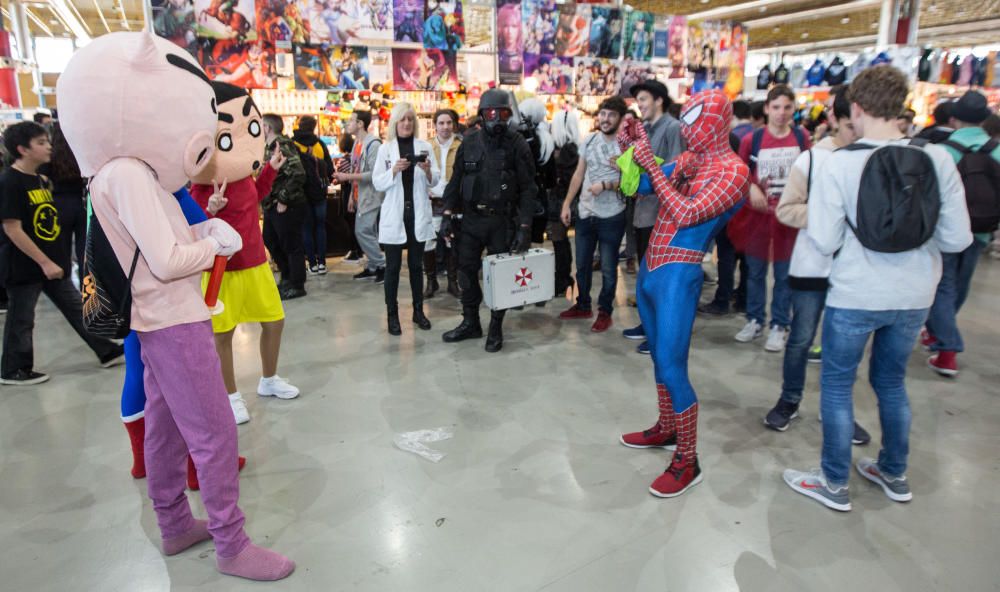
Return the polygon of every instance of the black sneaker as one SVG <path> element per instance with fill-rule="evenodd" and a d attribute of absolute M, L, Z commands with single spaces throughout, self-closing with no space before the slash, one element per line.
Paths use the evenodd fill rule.
<path fill-rule="evenodd" d="M 777 431 L 783 432 L 789 427 L 790 421 L 798 416 L 798 405 L 789 403 L 781 399 L 767 415 L 764 419 L 764 424 L 768 427 Z"/>
<path fill-rule="evenodd" d="M 327 273 L 327 269 L 325 263 L 319 263 L 317 267 L 317 271 L 318 275 L 326 275 Z"/>
<path fill-rule="evenodd" d="M 727 304 L 721 304 L 715 301 L 698 305 L 697 312 L 703 314 L 715 316 L 724 316 L 729 314 L 730 310 Z"/>
<path fill-rule="evenodd" d="M 295 299 L 303 297 L 307 295 L 307 292 L 302 288 L 290 288 L 280 293 L 280 298 L 282 301 Z"/>
<path fill-rule="evenodd" d="M 377 272 L 366 268 L 359 273 L 354 275 L 353 278 L 355 280 L 370 280 L 376 278 Z"/>
<path fill-rule="evenodd" d="M 116 349 L 105 355 L 99 358 L 100 364 L 102 368 L 108 368 L 122 364 L 125 362 L 125 354 L 123 346 L 117 346 Z"/>
<path fill-rule="evenodd" d="M 812 363 L 817 364 L 822 363 L 822 350 L 821 346 L 817 346 L 810 349 L 807 356 L 808 363 Z"/>
<path fill-rule="evenodd" d="M 318 275 L 319 273 L 319 269 L 317 265 L 313 264 L 312 264 L 308 266 L 308 273 L 311 275 Z"/>
<path fill-rule="evenodd" d="M 32 370 L 25 370 L 21 369 L 8 376 L 0 378 L 0 384 L 7 385 L 33 385 L 43 383 L 49 380 L 49 376 L 45 374 L 36 372 Z"/>
<path fill-rule="evenodd" d="M 871 440 L 870 434 L 861 426 L 856 421 L 854 424 L 854 431 L 852 437 L 852 444 L 857 445 L 867 445 Z"/>
<path fill-rule="evenodd" d="M 377 269 L 374 276 L 374 284 L 383 284 L 385 279 L 385 268 L 383 267 Z"/>

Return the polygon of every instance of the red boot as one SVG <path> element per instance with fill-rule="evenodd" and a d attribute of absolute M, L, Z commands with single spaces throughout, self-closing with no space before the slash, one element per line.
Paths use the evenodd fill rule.
<path fill-rule="evenodd" d="M 199 491 L 200 486 L 192 457 L 189 454 L 188 459 L 188 467 L 187 484 L 189 489 L 193 491 Z M 238 456 L 238 468 L 241 472 L 246 463 L 246 457 Z"/>
<path fill-rule="evenodd" d="M 928 359 L 928 364 L 934 371 L 943 376 L 948 377 L 955 377 L 958 373 L 957 360 L 957 356 L 956 352 L 948 351 L 939 351 Z"/>
<path fill-rule="evenodd" d="M 929 351 L 932 346 L 938 341 L 935 336 L 929 333 L 929 332 L 926 328 L 921 330 L 920 337 L 920 342 L 923 348 Z"/>
<path fill-rule="evenodd" d="M 124 425 L 129 435 L 133 457 L 133 465 L 131 471 L 131 475 L 136 479 L 146 478 L 146 472 L 144 460 L 144 418 L 140 418 L 131 422 L 125 422 Z"/>

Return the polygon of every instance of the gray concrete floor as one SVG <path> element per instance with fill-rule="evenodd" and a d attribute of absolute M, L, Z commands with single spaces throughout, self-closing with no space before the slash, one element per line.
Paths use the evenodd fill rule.
<path fill-rule="evenodd" d="M 924 352 L 913 352 L 908 382 L 914 414 L 909 475 L 915 496 L 910 504 L 891 503 L 875 486 L 855 477 L 851 483 L 853 512 L 837 514 L 789 490 L 780 478 L 781 469 L 818 467 L 817 370 L 811 367 L 802 416 L 785 434 L 766 430 L 760 420 L 779 395 L 781 356 L 731 340 L 743 321 L 737 317 L 697 321 L 689 366 L 701 404 L 699 453 L 706 480 L 673 501 L 652 498 L 646 487 L 665 467 L 667 452 L 629 450 L 616 442 L 620 431 L 649 427 L 656 411 L 651 362 L 619 334 L 637 321 L 637 311 L 624 305 L 635 276 L 622 276 L 612 332 L 591 335 L 588 321 L 560 322 L 564 301 L 509 314 L 504 352 L 486 355 L 481 343 L 443 344 L 440 335 L 459 321 L 459 306 L 447 293 L 428 302 L 433 331 L 420 333 L 408 320 L 408 285 L 401 283 L 404 336 L 387 336 L 381 288 L 349 278 L 358 268 L 331 260 L 331 274 L 308 282 L 309 297 L 289 303 L 281 373 L 304 391 L 295 401 L 260 400 L 253 394 L 259 374 L 254 327 L 237 332 L 238 374 L 254 420 L 239 428 L 241 452 L 250 459 L 240 481 L 251 537 L 296 559 L 298 570 L 271 590 L 558 591 L 999 590 L 1000 455 L 997 319 L 1000 261 L 982 260 L 961 322 L 969 352 L 960 357 L 963 372 L 955 381 L 939 378 L 926 368 Z M 128 441 L 119 419 L 120 368 L 104 371 L 48 303 L 39 307 L 35 338 L 37 368 L 54 376 L 47 385 L 0 389 L 0 590 L 134 591 L 264 589 L 217 573 L 210 542 L 173 558 L 164 558 L 144 482 L 130 478 Z M 393 446 L 396 433 L 442 426 L 454 428 L 454 439 L 430 445 L 448 455 L 437 465 Z M 879 438 L 875 397 L 863 379 L 856 388 L 857 418 Z M 205 515 L 197 494 L 190 494 L 197 515 Z M 877 454 L 874 442 L 854 456 Z"/>

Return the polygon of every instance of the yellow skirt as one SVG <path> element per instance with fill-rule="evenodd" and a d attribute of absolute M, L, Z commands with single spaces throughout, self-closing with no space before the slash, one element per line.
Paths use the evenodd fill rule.
<path fill-rule="evenodd" d="M 234 330 L 237 325 L 244 323 L 255 323 L 274 322 L 284 319 L 284 310 L 274 277 L 267 263 L 252 268 L 235 271 L 227 271 L 223 276 L 219 297 L 224 306 L 223 313 L 212 316 L 213 332 L 218 333 L 226 333 Z M 202 277 L 202 293 L 206 290 L 210 274 L 206 272 Z"/>

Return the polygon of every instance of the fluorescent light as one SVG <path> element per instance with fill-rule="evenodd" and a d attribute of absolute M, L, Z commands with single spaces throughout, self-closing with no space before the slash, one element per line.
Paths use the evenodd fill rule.
<path fill-rule="evenodd" d="M 737 13 L 787 1 L 788 0 L 755 0 L 750 2 L 734 5 L 721 7 L 710 9 L 700 12 L 690 14 L 686 17 L 691 20 L 697 20 L 722 17 Z"/>

